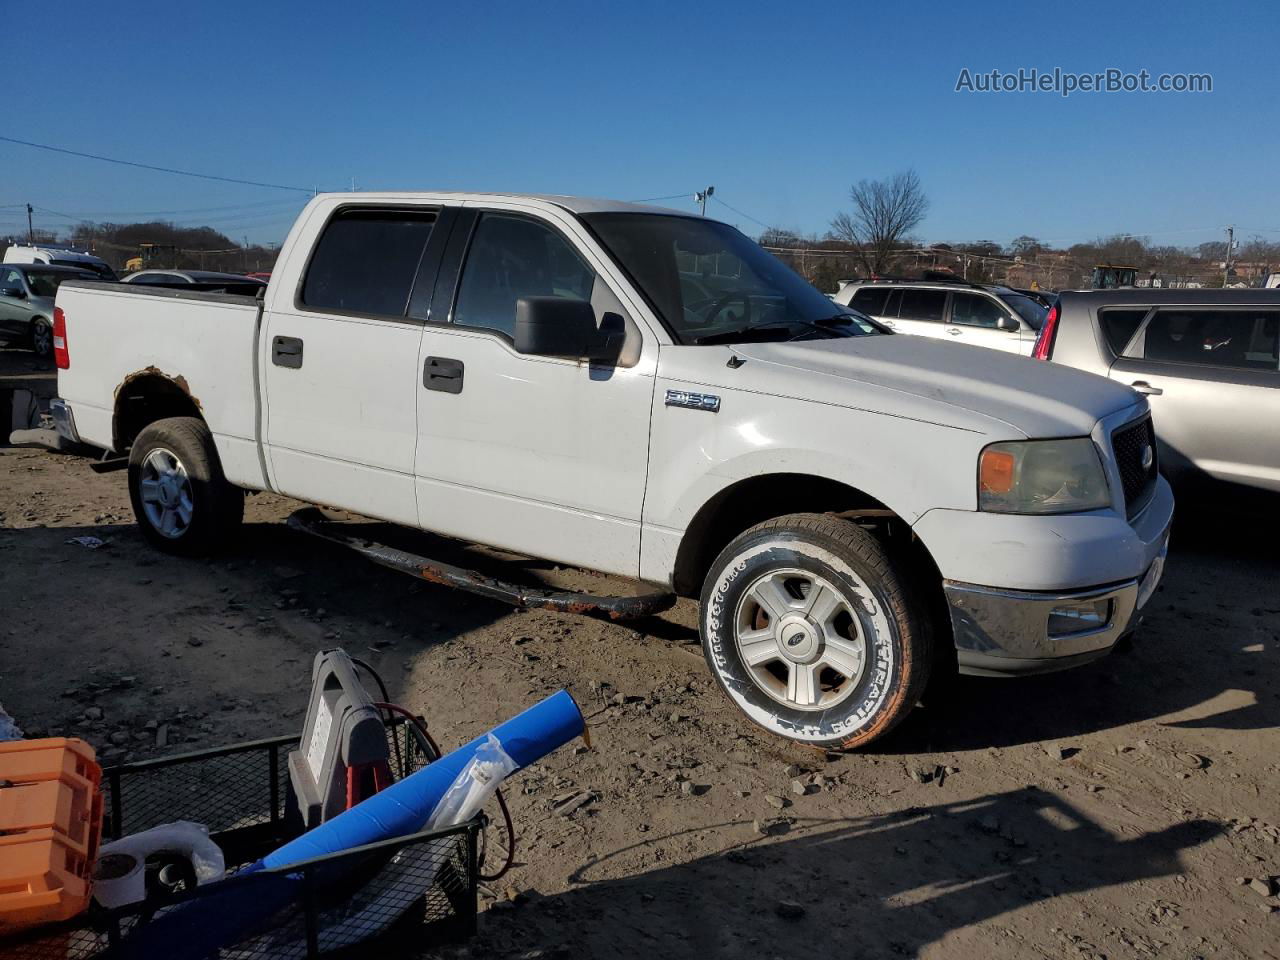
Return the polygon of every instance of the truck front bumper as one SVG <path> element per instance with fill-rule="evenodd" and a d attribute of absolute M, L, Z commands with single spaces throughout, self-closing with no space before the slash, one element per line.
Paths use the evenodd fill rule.
<path fill-rule="evenodd" d="M 1161 551 L 1141 578 L 1084 591 L 1052 593 L 1014 591 L 944 580 L 960 672 L 972 675 L 997 676 L 1043 673 L 1072 667 L 1106 655 L 1122 637 L 1138 626 L 1141 611 L 1157 588 L 1164 568 L 1168 542 L 1166 534 Z"/>

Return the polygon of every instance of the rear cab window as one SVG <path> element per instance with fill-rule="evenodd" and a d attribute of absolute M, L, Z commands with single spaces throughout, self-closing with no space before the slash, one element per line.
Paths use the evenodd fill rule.
<path fill-rule="evenodd" d="M 438 213 L 433 209 L 347 208 L 338 210 L 325 226 L 308 265 L 299 298 L 299 305 L 309 310 L 392 318 L 404 318 L 423 253 Z"/>

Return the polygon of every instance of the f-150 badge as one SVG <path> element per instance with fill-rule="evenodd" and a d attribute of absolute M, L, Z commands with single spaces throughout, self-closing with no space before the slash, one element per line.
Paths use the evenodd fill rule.
<path fill-rule="evenodd" d="M 706 411 L 716 413 L 720 407 L 720 398 L 715 395 L 697 393 L 679 390 L 670 390 L 666 391 L 665 402 L 667 406 L 679 407 Z"/>

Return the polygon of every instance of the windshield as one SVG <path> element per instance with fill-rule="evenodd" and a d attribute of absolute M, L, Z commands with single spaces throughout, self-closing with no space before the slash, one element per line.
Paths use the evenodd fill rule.
<path fill-rule="evenodd" d="M 1005 295 L 1001 298 L 1020 315 L 1024 321 L 1035 331 L 1040 331 L 1048 311 L 1042 304 L 1026 296 L 1018 294 L 1019 295 Z"/>
<path fill-rule="evenodd" d="M 53 298 L 56 294 L 57 289 L 64 281 L 72 279 L 85 280 L 97 280 L 96 275 L 87 272 L 75 273 L 60 271 L 42 271 L 28 269 L 26 273 L 27 282 L 33 296 L 40 297 Z"/>
<path fill-rule="evenodd" d="M 865 335 L 883 332 L 872 320 L 837 305 L 739 231 L 716 221 L 658 214 L 602 213 L 582 217 L 655 309 L 678 344 L 696 344 L 776 341 Z"/>

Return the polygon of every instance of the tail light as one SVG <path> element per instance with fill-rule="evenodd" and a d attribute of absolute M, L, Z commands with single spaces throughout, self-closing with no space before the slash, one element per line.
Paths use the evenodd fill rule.
<path fill-rule="evenodd" d="M 1056 335 L 1060 312 L 1059 304 L 1055 302 L 1050 309 L 1038 334 L 1031 356 L 1036 359 L 1046 361 L 1050 359 Z"/>
<path fill-rule="evenodd" d="M 67 342 L 65 314 L 61 307 L 55 306 L 53 324 L 53 343 L 55 364 L 58 369 L 68 369 L 70 365 L 69 352 Z"/>

